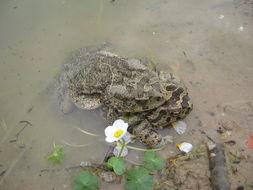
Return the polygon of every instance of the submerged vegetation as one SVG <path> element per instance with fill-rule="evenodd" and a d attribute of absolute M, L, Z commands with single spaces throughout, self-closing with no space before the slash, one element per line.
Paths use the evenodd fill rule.
<path fill-rule="evenodd" d="M 117 142 L 117 146 L 114 148 L 120 148 L 120 151 L 114 156 L 110 157 L 106 163 L 104 163 L 104 167 L 114 172 L 117 176 L 125 175 L 127 180 L 125 184 L 125 189 L 128 190 L 144 190 L 142 189 L 148 190 L 152 189 L 154 183 L 153 178 L 149 173 L 150 172 L 161 169 L 165 166 L 165 162 L 163 158 L 153 152 L 155 151 L 146 151 L 142 159 L 142 167 L 138 167 L 134 166 L 135 167 L 127 171 L 125 161 L 122 157 L 123 155 L 123 151 L 127 148 L 126 144 L 131 143 L 131 135 L 127 132 L 128 124 L 121 120 L 116 120 L 112 126 L 110 126 L 105 129 L 106 141 L 111 143 L 112 142 Z M 84 186 L 79 190 L 98 189 L 98 183 L 93 183 L 94 180 L 91 173 L 82 176 L 83 178 L 84 184 L 90 184 L 89 187 Z M 77 186 L 79 187 L 77 182 L 80 182 L 80 180 L 76 180 L 76 176 L 74 180 L 76 185 L 75 190 Z M 83 174 L 81 171 L 79 174 Z"/>
<path fill-rule="evenodd" d="M 62 149 L 63 149 L 62 146 L 56 145 L 54 148 L 54 150 L 52 154 L 46 158 L 48 161 L 51 161 L 57 164 L 60 164 L 62 161 L 65 155 L 65 154 Z"/>
<path fill-rule="evenodd" d="M 108 169 L 112 170 L 116 173 L 114 174 L 121 175 L 125 172 L 126 168 L 125 165 L 125 161 L 121 158 L 115 157 L 111 157 L 108 161 L 106 165 Z"/>
<path fill-rule="evenodd" d="M 100 165 L 100 169 L 105 170 L 113 171 L 117 176 L 125 176 L 127 180 L 125 185 L 125 189 L 130 190 L 144 190 L 142 189 L 148 190 L 152 189 L 154 183 L 153 178 L 150 174 L 150 172 L 161 169 L 165 166 L 165 162 L 163 158 L 153 152 L 156 150 L 148 149 L 145 153 L 142 159 L 142 163 L 141 167 L 134 166 L 131 170 L 127 170 L 125 161 L 122 157 L 126 156 L 127 152 L 123 153 L 126 149 L 127 151 L 127 147 L 132 147 L 126 145 L 131 142 L 132 135 L 127 132 L 128 124 L 121 120 L 116 120 L 112 126 L 108 126 L 105 130 L 106 141 L 110 143 L 116 142 L 116 145 L 114 149 L 119 150 L 119 152 L 114 152 L 114 156 L 109 157 L 104 163 Z M 74 190 L 95 190 L 99 188 L 99 183 L 97 178 L 93 176 L 93 174 L 89 171 L 81 172 L 77 174 L 74 178 L 74 184 L 75 182 Z M 142 151 L 147 149 L 139 149 Z M 93 173 L 96 174 L 96 172 Z M 162 149 L 157 149 L 158 150 Z"/>
<path fill-rule="evenodd" d="M 126 166 L 124 159 L 119 157 L 112 157 L 104 164 L 106 169 L 113 171 L 116 175 L 121 176 L 125 176 L 126 180 L 125 187 L 126 190 L 151 190 L 154 184 L 154 181 L 152 175 L 150 175 L 150 172 L 162 169 L 165 165 L 165 160 L 161 157 L 153 152 L 145 152 L 143 157 L 142 160 L 142 166 L 140 167 L 135 166 L 131 169 L 127 171 Z M 93 190 L 98 189 L 98 184 L 99 184 L 98 180 L 91 172 L 85 171 L 85 174 L 83 171 L 79 173 L 74 177 L 74 184 L 75 182 L 74 190 Z"/>
<path fill-rule="evenodd" d="M 94 175 L 87 171 L 83 171 L 75 175 L 74 179 L 75 187 L 74 185 L 74 190 L 97 190 L 99 186 L 99 181 Z"/>
<path fill-rule="evenodd" d="M 143 189 L 147 190 L 151 190 L 154 183 L 152 177 L 147 170 L 147 169 L 141 167 L 139 168 L 135 168 L 129 171 L 126 176 L 127 176 L 127 181 L 125 185 L 125 188 L 128 190 L 143 190 Z"/>
<path fill-rule="evenodd" d="M 75 175 L 73 180 L 74 182 L 74 190 L 96 190 L 100 187 L 100 182 L 96 176 L 102 177 L 98 173 L 102 171 L 114 173 L 114 175 L 119 177 L 125 176 L 126 180 L 125 189 L 130 190 L 148 190 L 152 189 L 154 183 L 152 175 L 149 174 L 155 170 L 159 170 L 165 166 L 165 160 L 154 152 L 162 149 L 163 148 L 153 149 L 143 149 L 126 145 L 131 142 L 133 137 L 128 131 L 127 133 L 128 124 L 121 120 L 116 120 L 112 126 L 108 126 L 105 130 L 106 141 L 110 143 L 115 143 L 114 150 L 113 152 L 114 156 L 110 156 L 101 164 L 94 164 L 96 170 L 90 170 L 88 169 L 90 165 L 87 167 L 87 171 L 83 171 Z M 141 151 L 146 151 L 141 159 L 142 163 L 141 166 L 134 165 L 131 169 L 127 169 L 126 164 L 124 158 L 127 154 L 127 148 L 129 148 Z M 52 154 L 46 158 L 48 161 L 52 161 L 56 164 L 60 164 L 64 158 L 65 154 L 63 150 L 62 146 L 56 145 Z M 91 135 L 91 133 L 85 131 L 85 134 Z M 111 182 L 114 180 L 107 180 Z"/>
<path fill-rule="evenodd" d="M 158 170 L 163 168 L 165 165 L 164 159 L 161 157 L 157 155 L 156 156 L 154 152 L 145 152 L 143 159 L 144 167 L 146 168 L 150 171 Z"/>

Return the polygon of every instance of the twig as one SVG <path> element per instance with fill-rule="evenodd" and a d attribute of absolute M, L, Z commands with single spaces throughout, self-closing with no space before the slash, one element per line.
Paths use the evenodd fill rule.
<path fill-rule="evenodd" d="M 195 157 L 197 158 L 205 154 L 205 152 L 197 151 L 195 152 L 194 152 L 187 154 L 180 154 L 172 158 L 169 158 L 169 162 L 176 166 L 177 166 L 177 163 L 175 162 L 179 161 L 183 161 L 189 159 L 191 159 Z"/>
<path fill-rule="evenodd" d="M 216 143 L 211 137 L 207 135 L 205 131 L 199 129 L 200 133 L 205 135 L 208 139 L 214 143 Z"/>
<path fill-rule="evenodd" d="M 11 143 L 16 142 L 18 140 L 19 136 L 24 129 L 28 126 L 32 126 L 32 125 L 29 121 L 23 120 L 18 123 L 25 124 L 21 130 L 16 134 L 14 139 L 9 141 Z"/>
<path fill-rule="evenodd" d="M 40 172 L 52 172 L 65 171 L 69 171 L 75 169 L 86 168 L 99 169 L 109 171 L 102 166 L 103 165 L 98 165 L 89 163 L 87 164 L 83 164 L 81 163 L 80 165 L 68 166 L 70 167 L 62 168 L 49 168 L 41 169 Z"/>
<path fill-rule="evenodd" d="M 113 156 L 113 151 L 116 145 L 114 146 L 110 146 L 103 160 L 103 163 L 106 163 L 109 159 L 109 158 Z"/>
<path fill-rule="evenodd" d="M 5 170 L 0 173 L 0 177 L 4 175 L 6 172 L 6 170 Z"/>
<path fill-rule="evenodd" d="M 28 125 L 31 126 L 32 126 L 32 123 L 26 120 L 22 120 L 18 123 L 23 123 L 28 126 Z"/>

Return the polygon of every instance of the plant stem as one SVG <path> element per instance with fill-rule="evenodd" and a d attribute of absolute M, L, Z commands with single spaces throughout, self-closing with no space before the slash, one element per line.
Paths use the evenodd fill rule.
<path fill-rule="evenodd" d="M 125 140 L 126 139 L 122 138 L 123 143 L 121 149 L 119 153 L 118 158 L 120 158 L 125 147 Z"/>

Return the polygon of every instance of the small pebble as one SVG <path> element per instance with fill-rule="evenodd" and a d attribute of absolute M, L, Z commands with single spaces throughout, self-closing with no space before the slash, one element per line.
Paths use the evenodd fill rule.
<path fill-rule="evenodd" d="M 216 146 L 217 145 L 211 142 L 210 142 L 208 143 L 207 144 L 209 150 L 213 150 Z"/>
<path fill-rule="evenodd" d="M 116 179 L 116 174 L 113 172 L 108 171 L 105 171 L 101 172 L 97 175 L 104 181 L 110 183 L 114 182 Z"/>
<path fill-rule="evenodd" d="M 241 25 L 239 28 L 239 31 L 243 31 L 244 29 L 243 25 L 242 27 Z"/>
<path fill-rule="evenodd" d="M 224 15 L 221 15 L 217 18 L 221 19 L 224 19 Z"/>

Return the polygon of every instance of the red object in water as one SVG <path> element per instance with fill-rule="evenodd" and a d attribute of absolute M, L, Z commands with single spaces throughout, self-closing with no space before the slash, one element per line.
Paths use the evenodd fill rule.
<path fill-rule="evenodd" d="M 248 141 L 248 147 L 253 149 L 253 133 L 249 136 Z"/>

